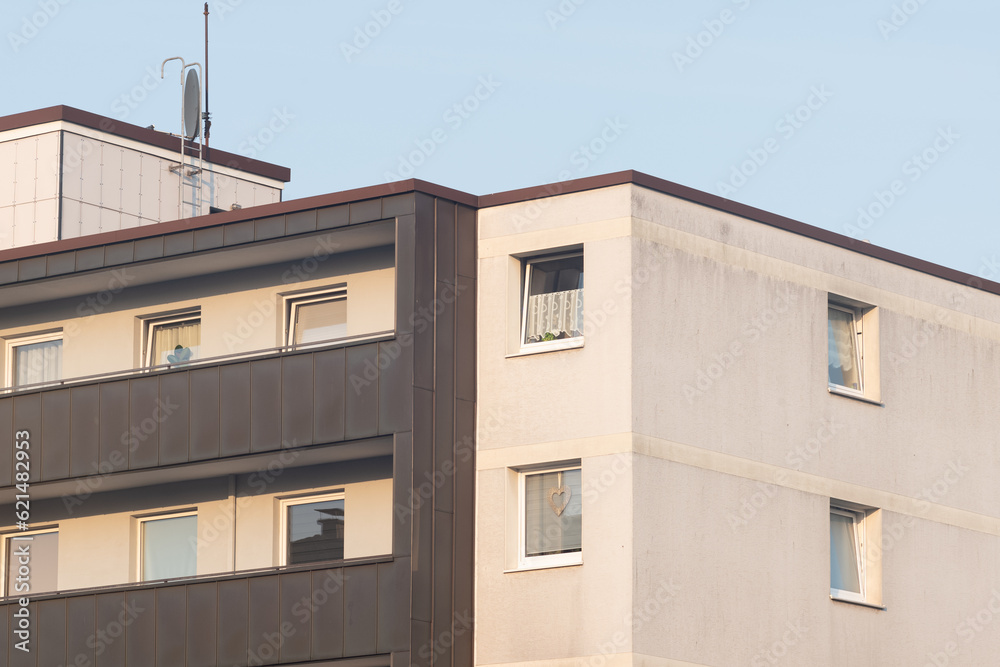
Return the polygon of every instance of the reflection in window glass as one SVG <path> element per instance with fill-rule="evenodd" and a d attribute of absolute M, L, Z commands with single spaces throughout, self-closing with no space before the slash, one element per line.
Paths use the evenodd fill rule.
<path fill-rule="evenodd" d="M 154 580 L 195 576 L 197 572 L 197 516 L 191 515 L 142 521 L 142 580 Z"/>
<path fill-rule="evenodd" d="M 582 513 L 581 470 L 577 468 L 569 470 L 531 474 L 526 475 L 524 481 L 525 556 L 530 557 L 581 551 L 582 543 Z"/>
<path fill-rule="evenodd" d="M 43 533 L 23 534 L 8 537 L 6 557 L 7 568 L 6 577 L 6 595 L 23 596 L 57 590 L 58 532 L 52 531 Z M 20 569 L 26 567 L 27 571 Z"/>
<path fill-rule="evenodd" d="M 344 555 L 344 537 L 345 531 L 344 500 L 342 498 L 316 502 L 288 505 L 287 510 L 287 565 L 320 561 L 342 559 Z"/>

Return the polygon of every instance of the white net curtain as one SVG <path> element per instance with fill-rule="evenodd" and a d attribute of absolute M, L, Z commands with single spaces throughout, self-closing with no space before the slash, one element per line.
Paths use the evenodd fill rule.
<path fill-rule="evenodd" d="M 831 307 L 828 312 L 829 383 L 861 391 L 861 378 L 858 366 L 858 339 L 854 313 Z"/>
<path fill-rule="evenodd" d="M 14 383 L 18 386 L 57 381 L 62 379 L 62 340 L 51 340 L 47 341 L 15 346 L 13 351 L 14 361 Z"/>
<path fill-rule="evenodd" d="M 583 254 L 575 254 L 548 259 L 529 261 L 526 271 L 526 298 L 524 310 L 524 344 L 559 340 L 582 336 L 584 327 L 583 306 L 584 293 L 583 274 Z"/>
<path fill-rule="evenodd" d="M 187 362 L 197 358 L 200 344 L 200 318 L 153 325 L 152 336 L 151 365 L 157 365 Z"/>

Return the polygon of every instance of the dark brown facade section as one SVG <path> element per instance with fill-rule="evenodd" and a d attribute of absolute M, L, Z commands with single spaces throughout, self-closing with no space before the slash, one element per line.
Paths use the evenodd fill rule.
<path fill-rule="evenodd" d="M 32 601 L 27 608 L 33 623 L 27 651 L 17 649 L 18 605 L 8 603 L 0 612 L 0 655 L 9 667 L 46 667 L 88 665 L 167 667 L 246 667 L 250 665 L 293 665 L 312 661 L 364 657 L 369 660 L 337 664 L 389 665 L 391 653 L 406 650 L 406 636 L 397 629 L 406 626 L 405 560 L 368 559 L 336 567 L 255 573 L 232 577 L 209 577 L 183 584 L 137 587 L 44 598 Z"/>
<path fill-rule="evenodd" d="M 30 431 L 35 462 L 29 482 L 48 482 L 95 474 L 145 469 L 393 434 L 409 427 L 411 405 L 405 400 L 412 350 L 387 340 L 330 349 L 290 353 L 156 374 L 139 374 L 125 378 L 20 394 L 0 399 L 0 488 L 13 485 L 14 430 Z M 397 363 L 377 365 L 398 350 Z"/>
<path fill-rule="evenodd" d="M 10 647 L 10 626 L 0 640 L 0 655 L 10 655 L 10 664 L 57 665 L 82 653 L 99 666 L 297 664 L 373 667 L 384 665 L 463 667 L 472 664 L 475 444 L 476 208 L 445 196 L 445 188 L 400 193 L 392 186 L 356 191 L 358 200 L 345 200 L 345 193 L 266 207 L 266 215 L 236 211 L 215 219 L 159 224 L 159 235 L 129 231 L 53 244 L 74 258 L 54 264 L 81 272 L 104 267 L 109 255 L 138 273 L 160 251 L 196 252 L 208 242 L 217 250 L 272 238 L 389 220 L 396 223 L 396 332 L 383 340 L 270 355 L 23 392 L 0 398 L 0 486 L 11 490 L 14 430 L 31 429 L 35 490 L 95 474 L 95 466 L 126 480 L 131 472 L 267 455 L 281 448 L 343 443 L 364 446 L 369 437 L 392 438 L 393 472 L 392 554 L 365 564 L 334 564 L 320 570 L 280 569 L 264 574 L 239 573 L 172 585 L 130 585 L 104 591 L 55 594 L 31 603 L 36 651 L 28 658 Z M 283 638 L 278 653 L 254 663 L 252 650 L 302 614 L 294 604 L 315 594 L 327 572 L 343 571 L 344 585 L 291 636 Z M 86 644 L 93 633 L 116 620 L 132 600 L 146 611 L 127 627 L 128 641 L 109 643 L 100 655 Z M 22 263 L 48 259 L 35 247 L 1 254 L 18 275 L 5 289 L 20 289 Z M 10 600 L 0 604 L 0 621 L 10 622 L 18 606 Z M 199 247 L 198 232 L 213 231 Z"/>

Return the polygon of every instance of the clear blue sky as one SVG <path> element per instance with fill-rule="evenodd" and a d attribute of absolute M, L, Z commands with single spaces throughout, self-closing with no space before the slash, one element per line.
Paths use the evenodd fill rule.
<path fill-rule="evenodd" d="M 819 3 L 796 0 L 621 1 L 575 0 L 481 2 L 416 0 L 313 1 L 211 0 L 211 145 L 292 168 L 286 200 L 413 176 L 478 195 L 631 168 L 961 270 L 1000 280 L 1000 227 L 997 223 L 1000 140 L 1000 4 L 992 0 L 845 0 Z M 178 64 L 168 65 L 166 81 L 158 79 L 161 62 L 172 55 L 202 61 L 203 1 L 140 2 L 133 0 L 4 0 L 0 54 L 4 88 L 0 116 L 61 103 L 174 133 L 179 131 Z"/>

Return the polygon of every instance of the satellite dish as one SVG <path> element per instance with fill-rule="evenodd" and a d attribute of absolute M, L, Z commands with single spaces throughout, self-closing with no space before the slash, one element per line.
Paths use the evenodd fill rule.
<path fill-rule="evenodd" d="M 200 132 L 200 85 L 197 73 L 192 67 L 187 74 L 184 89 L 184 97 L 183 101 L 184 115 L 184 125 L 183 132 L 186 138 L 191 140 L 199 136 Z"/>

